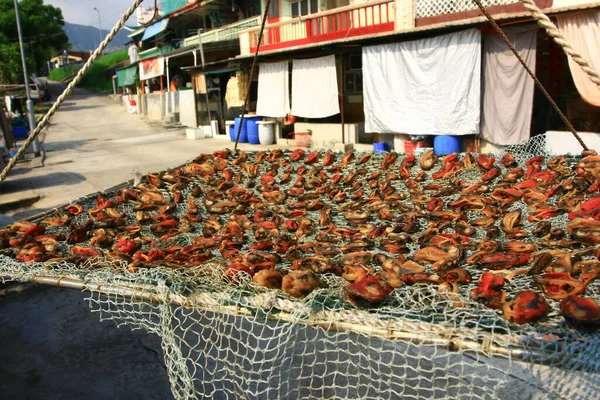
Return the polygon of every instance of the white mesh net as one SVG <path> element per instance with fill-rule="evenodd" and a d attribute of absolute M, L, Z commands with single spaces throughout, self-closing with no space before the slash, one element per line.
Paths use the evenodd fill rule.
<path fill-rule="evenodd" d="M 180 222 L 175 231 L 157 232 L 156 225 L 167 220 L 157 206 L 147 212 L 156 218 L 150 224 L 140 223 L 143 202 L 123 201 L 112 207 L 126 220 L 114 229 L 114 222 L 94 220 L 94 229 L 80 245 L 90 249 L 89 236 L 97 236 L 98 229 L 127 231 L 127 238 L 142 241 L 139 251 L 148 256 L 151 250 L 162 250 L 164 259 L 134 263 L 131 255 L 105 249 L 99 257 L 71 257 L 74 245 L 63 241 L 75 227 L 46 225 L 45 235 L 56 235 L 59 258 L 27 263 L 15 259 L 21 254 L 31 255 L 32 247 L 17 240 L 28 235 L 14 229 L 5 235 L 0 265 L 4 279 L 38 283 L 42 277 L 54 277 L 58 286 L 71 282 L 90 293 L 89 306 L 104 319 L 160 335 L 173 395 L 178 398 L 458 398 L 491 399 L 522 398 L 593 398 L 600 388 L 600 333 L 579 332 L 567 325 L 559 309 L 559 301 L 548 299 L 549 311 L 541 321 L 519 325 L 504 319 L 501 312 L 472 299 L 471 294 L 486 269 L 465 262 L 477 249 L 466 244 L 464 257 L 453 267 L 462 267 L 473 279 L 449 292 L 440 289 L 441 278 L 429 263 L 421 263 L 422 275 L 410 274 L 378 304 L 360 310 L 347 300 L 347 281 L 336 268 L 350 248 L 369 251 L 372 257 L 365 263 L 372 276 L 383 274 L 381 259 L 415 259 L 415 252 L 427 246 L 419 240 L 435 220 L 420 210 L 416 229 L 402 228 L 411 236 L 401 257 L 387 241 L 408 214 L 428 204 L 422 197 L 443 199 L 443 210 L 455 210 L 449 205 L 465 196 L 459 191 L 441 191 L 458 180 L 463 188 L 481 181 L 482 171 L 475 165 L 461 169 L 451 178 L 433 179 L 441 164 L 423 173 L 417 165 L 410 169 L 411 179 L 391 178 L 389 183 L 403 200 L 395 203 L 390 196 L 384 203 L 393 204 L 391 221 L 383 217 L 368 199 L 384 193 L 384 178 L 389 171 L 398 175 L 402 154 L 392 168 L 370 183 L 382 170 L 382 155 L 376 155 L 359 165 L 362 153 L 340 170 L 341 180 L 334 185 L 341 154 L 337 154 L 337 162 L 325 168 L 319 167 L 325 153 L 319 153 L 319 164 L 303 164 L 303 159 L 291 163 L 289 153 L 277 161 L 253 163 L 254 152 L 242 163 L 234 164 L 235 155 L 229 155 L 226 168 L 218 170 L 212 177 L 223 177 L 227 168 L 244 179 L 238 185 L 221 186 L 221 194 L 237 186 L 263 202 L 246 199 L 247 204 L 264 204 L 268 192 L 280 191 L 290 195 L 282 203 L 236 209 L 243 200 L 215 211 L 209 201 L 218 182 L 196 176 L 187 186 L 168 182 L 177 170 L 159 174 L 164 185 L 159 192 L 170 203 L 180 189 L 184 200 L 167 213 Z M 320 285 L 300 299 L 263 286 L 250 276 L 258 271 L 256 264 L 233 275 L 231 262 L 243 260 L 246 264 L 260 253 L 249 246 L 274 241 L 275 247 L 264 246 L 264 253 L 277 255 L 277 240 L 287 238 L 300 248 L 300 254 L 281 250 L 274 268 L 285 275 L 298 266 L 293 262 L 328 253 L 328 267 L 318 273 Z M 556 263 L 562 256 L 589 248 L 590 252 L 581 255 L 581 261 L 598 261 L 592 244 L 534 237 L 535 223 L 526 219 L 534 210 L 522 201 L 516 201 L 504 209 L 502 215 L 515 210 L 522 211 L 523 243 L 534 243 L 537 252 L 550 251 Z M 507 278 L 504 290 L 509 301 L 525 290 L 541 291 L 534 278 L 516 267 L 494 272 Z M 177 265 L 175 256 L 202 237 L 232 246 L 207 246 L 206 252 L 186 253 L 189 259 Z M 300 187 L 313 194 L 331 183 L 348 197 L 341 202 L 322 193 L 317 196 L 292 197 L 293 189 Z M 79 228 L 89 221 L 98 205 L 95 195 L 76 202 L 86 211 L 72 219 Z M 251 222 L 242 230 L 243 241 L 233 245 L 223 237 L 235 233 L 228 223 L 245 215 Z M 318 198 L 331 211 L 332 225 L 321 226 L 321 210 L 303 212 L 315 206 L 295 203 L 303 198 L 310 202 Z M 197 185 L 204 193 L 194 201 L 203 221 L 184 224 L 189 210 L 185 200 L 194 194 Z M 315 228 L 302 235 L 286 232 L 285 219 L 308 223 L 300 218 L 310 219 Z M 344 212 L 353 204 L 369 213 L 369 221 L 353 222 Z M 570 223 L 566 212 L 547 218 L 553 228 L 566 230 Z M 513 151 L 521 164 L 541 146 L 535 143 Z M 263 215 L 266 221 L 277 221 L 277 233 L 258 229 L 256 215 Z M 589 282 L 584 296 L 600 301 L 598 280 Z M 553 185 L 559 185 L 568 176 L 576 179 L 572 166 L 579 158 L 565 158 L 567 175 Z M 281 167 L 273 174 L 278 189 L 264 190 L 274 163 Z M 486 237 L 486 229 L 478 227 L 468 242 L 481 243 Z M 462 211 L 469 222 L 483 217 L 482 210 Z M 327 244 L 327 235 L 353 230 L 358 231 Z M 454 235 L 458 227 L 452 224 L 445 227 L 438 222 L 439 233 Z M 66 214 L 63 208 L 38 219 L 35 223 Z M 102 196 L 106 198 L 124 197 L 123 188 Z M 391 229 L 377 236 L 373 229 L 383 223 Z M 496 241 L 501 244 L 513 239 L 501 231 Z M 198 165 L 212 165 L 217 159 L 211 156 Z M 502 166 L 498 160 L 495 164 L 503 174 L 513 169 Z M 487 183 L 501 188 L 501 176 Z M 258 165 L 251 179 L 248 165 Z M 545 205 L 556 206 L 558 199 L 552 198 Z M 584 192 L 582 202 L 596 195 Z M 192 256 L 202 257 L 203 262 L 192 263 Z M 310 180 L 325 172 L 320 183 Z M 501 217 L 492 226 L 502 228 Z M 363 184 L 353 186 L 350 176 Z M 415 181 L 422 190 L 414 193 Z"/>

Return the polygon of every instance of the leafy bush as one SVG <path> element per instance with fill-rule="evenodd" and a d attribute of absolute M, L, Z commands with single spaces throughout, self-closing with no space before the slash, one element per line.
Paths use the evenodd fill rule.
<path fill-rule="evenodd" d="M 72 65 L 70 66 L 65 67 L 67 68 L 56 68 L 51 71 L 50 72 L 48 79 L 55 81 L 63 81 L 67 78 L 75 74 L 76 74 L 80 67 Z"/>
<path fill-rule="evenodd" d="M 112 90 L 112 72 L 107 74 L 106 70 L 111 67 L 129 58 L 126 48 L 103 56 L 98 58 L 84 77 L 80 85 L 84 88 L 93 92 L 108 91 Z"/>

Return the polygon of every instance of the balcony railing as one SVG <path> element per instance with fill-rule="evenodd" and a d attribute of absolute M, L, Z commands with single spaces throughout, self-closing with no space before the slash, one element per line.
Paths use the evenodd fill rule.
<path fill-rule="evenodd" d="M 202 42 L 203 44 L 213 42 L 234 40 L 238 40 L 240 32 L 260 25 L 261 17 L 257 16 L 251 18 L 236 22 L 201 34 Z M 194 36 L 184 39 L 183 46 L 185 47 L 193 45 L 198 45 L 198 36 L 194 34 Z"/>
<path fill-rule="evenodd" d="M 423 18 L 456 13 L 478 9 L 476 3 L 471 0 L 414 0 L 415 14 L 415 18 Z M 507 5 L 515 3 L 519 3 L 519 0 L 482 0 L 482 4 L 487 8 L 488 7 Z"/>
<path fill-rule="evenodd" d="M 265 26 L 261 50 L 266 51 L 309 44 L 392 31 L 394 30 L 395 11 L 394 6 L 394 0 L 377 0 L 340 8 L 296 18 Z M 253 53 L 258 43 L 259 27 L 244 31 L 240 36 L 241 51 L 243 55 Z"/>

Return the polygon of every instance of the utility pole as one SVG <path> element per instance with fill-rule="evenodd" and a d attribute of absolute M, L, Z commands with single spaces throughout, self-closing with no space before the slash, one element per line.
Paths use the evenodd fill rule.
<path fill-rule="evenodd" d="M 102 44 L 103 38 L 102 30 L 101 19 L 101 15 L 99 10 L 95 7 L 94 6 L 94 10 L 98 13 L 99 27 L 99 31 L 100 39 L 99 46 L 101 42 Z"/>
<path fill-rule="evenodd" d="M 35 120 L 35 116 L 33 102 L 31 99 L 30 92 L 28 75 L 21 30 L 20 19 L 18 8 L 18 0 L 14 0 L 15 9 L 18 35 L 23 71 L 24 76 L 27 100 L 26 104 L 27 106 L 28 118 L 30 129 L 30 135 L 34 131 L 37 125 Z M 41 155 L 39 142 L 37 136 L 34 140 L 32 145 L 35 157 L 39 157 Z"/>

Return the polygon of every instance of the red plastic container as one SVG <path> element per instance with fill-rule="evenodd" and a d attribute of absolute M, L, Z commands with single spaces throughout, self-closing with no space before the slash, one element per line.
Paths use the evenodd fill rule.
<path fill-rule="evenodd" d="M 412 142 L 408 140 L 404 140 L 404 152 L 408 154 L 413 154 L 417 148 L 422 148 L 429 147 L 427 142 L 423 141 L 417 142 Z"/>

